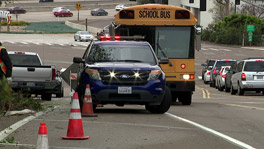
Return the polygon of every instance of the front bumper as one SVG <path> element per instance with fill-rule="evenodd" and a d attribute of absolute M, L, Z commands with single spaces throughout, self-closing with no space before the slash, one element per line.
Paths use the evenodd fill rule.
<path fill-rule="evenodd" d="M 132 93 L 130 94 L 119 94 L 118 91 L 118 85 L 106 85 L 104 84 L 100 81 L 96 81 L 90 82 L 92 98 L 93 102 L 96 103 L 109 104 L 107 103 L 114 104 L 118 103 L 127 104 L 143 104 L 156 105 L 160 105 L 163 99 L 163 97 L 165 93 L 165 84 L 162 84 L 160 80 L 156 80 L 154 81 L 150 81 L 145 85 L 139 85 L 125 86 L 127 87 L 131 87 L 132 89 Z M 122 87 L 124 86 L 119 86 Z"/>

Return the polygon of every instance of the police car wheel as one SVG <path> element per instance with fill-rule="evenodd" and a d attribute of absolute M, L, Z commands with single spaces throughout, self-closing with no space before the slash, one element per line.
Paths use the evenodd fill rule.
<path fill-rule="evenodd" d="M 165 90 L 165 94 L 163 98 L 163 100 L 161 104 L 157 106 L 151 106 L 147 104 L 145 106 L 146 110 L 147 110 L 152 113 L 158 114 L 162 114 L 166 112 L 167 112 L 170 107 L 171 103 L 171 94 L 170 90 L 166 85 Z"/>

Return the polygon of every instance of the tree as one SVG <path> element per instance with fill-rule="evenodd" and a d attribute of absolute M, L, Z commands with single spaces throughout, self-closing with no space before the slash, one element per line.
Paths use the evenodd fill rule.
<path fill-rule="evenodd" d="M 229 16 L 229 10 L 230 0 L 216 0 L 217 3 L 221 5 L 225 8 L 225 16 Z"/>
<path fill-rule="evenodd" d="M 248 15 L 255 16 L 261 19 L 262 19 L 264 18 L 263 13 L 264 15 L 264 10 L 260 8 L 247 4 L 243 4 L 242 6 L 241 4 L 241 8 L 240 13 L 242 14 L 244 13 Z M 264 5 L 259 5 L 262 7 L 264 7 Z"/>
<path fill-rule="evenodd" d="M 231 13 L 234 9 L 233 3 L 230 3 L 230 0 L 217 0 L 213 1 L 214 3 L 214 7 L 211 9 L 208 10 L 210 11 L 208 12 L 213 13 L 213 19 L 215 23 L 220 22 L 218 21 L 222 21 L 225 16 L 229 16 L 230 15 L 230 11 Z"/>

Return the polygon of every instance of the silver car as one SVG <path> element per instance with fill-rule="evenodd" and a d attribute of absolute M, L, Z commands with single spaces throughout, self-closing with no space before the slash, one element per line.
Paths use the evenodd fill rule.
<path fill-rule="evenodd" d="M 78 41 L 89 41 L 93 39 L 94 38 L 92 34 L 90 32 L 86 31 L 77 31 L 74 36 L 74 40 L 76 41 L 80 40 Z"/>
<path fill-rule="evenodd" d="M 255 91 L 259 92 L 262 91 L 263 96 L 264 94 L 264 59 L 246 59 L 248 60 L 243 60 L 237 64 L 237 66 L 234 74 L 232 75 L 231 80 L 231 94 L 233 95 L 237 93 L 239 94 L 237 95 L 244 95 L 244 91 Z"/>
<path fill-rule="evenodd" d="M 210 73 L 212 72 L 210 72 L 212 68 L 212 66 L 208 66 L 208 68 L 205 72 L 203 78 L 204 78 L 203 81 L 204 79 L 204 84 L 208 84 L 210 81 Z"/>
<path fill-rule="evenodd" d="M 232 66 L 222 66 L 219 72 L 219 73 L 216 78 L 216 87 L 217 87 L 219 91 L 223 91 L 223 90 L 225 87 L 225 82 L 226 74 L 230 68 Z"/>

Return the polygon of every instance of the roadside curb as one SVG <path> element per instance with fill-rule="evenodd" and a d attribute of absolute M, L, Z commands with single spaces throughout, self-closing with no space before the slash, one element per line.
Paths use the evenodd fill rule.
<path fill-rule="evenodd" d="M 0 133 L 0 141 L 4 140 L 7 137 L 19 128 L 27 123 L 40 116 L 48 112 L 49 112 L 54 109 L 58 108 L 60 106 L 56 106 L 53 108 L 49 108 L 48 110 L 44 111 L 37 112 L 36 114 L 29 116 L 19 121 L 8 127 L 2 131 Z"/>

